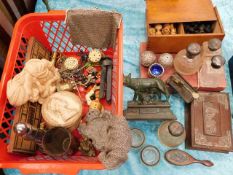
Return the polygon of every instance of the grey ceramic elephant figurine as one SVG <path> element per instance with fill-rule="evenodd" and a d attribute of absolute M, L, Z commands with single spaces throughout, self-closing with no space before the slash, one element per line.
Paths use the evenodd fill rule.
<path fill-rule="evenodd" d="M 161 80 L 157 78 L 131 78 L 131 74 L 127 75 L 129 76 L 124 76 L 124 84 L 127 88 L 128 87 L 135 91 L 134 92 L 133 102 L 140 104 L 152 104 L 157 102 L 162 101 L 162 94 L 164 94 L 166 98 L 166 102 L 167 100 L 168 102 L 170 95 L 165 83 Z"/>

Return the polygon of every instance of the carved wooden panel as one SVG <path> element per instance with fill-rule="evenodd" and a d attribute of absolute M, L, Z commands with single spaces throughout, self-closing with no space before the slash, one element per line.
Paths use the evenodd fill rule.
<path fill-rule="evenodd" d="M 207 93 L 201 92 L 199 98 L 194 100 L 191 105 L 191 148 L 197 149 L 201 149 L 210 151 L 214 151 L 227 152 L 232 151 L 233 147 L 232 140 L 231 115 L 230 112 L 229 97 L 227 93 L 220 93 L 216 92 L 212 93 Z"/>
<path fill-rule="evenodd" d="M 30 124 L 36 128 L 39 128 L 42 117 L 41 112 L 41 104 L 37 103 L 28 102 L 23 105 L 18 107 L 16 107 L 16 110 L 14 118 L 13 125 L 17 123 L 18 122 L 26 122 Z M 14 131 L 12 129 L 10 138 L 10 142 L 8 146 L 8 152 L 32 154 L 34 154 L 36 149 L 36 145 L 34 141 L 26 140 L 19 136 L 15 135 Z M 30 60 L 28 59 L 36 58 L 40 59 L 44 58 L 46 59 L 50 59 L 50 52 L 39 42 L 33 37 L 31 37 L 28 42 L 27 48 L 26 61 Z"/>

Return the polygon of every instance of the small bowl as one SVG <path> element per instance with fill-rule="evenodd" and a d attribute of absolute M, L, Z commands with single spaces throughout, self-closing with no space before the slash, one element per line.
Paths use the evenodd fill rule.
<path fill-rule="evenodd" d="M 151 65 L 148 70 L 148 73 L 150 77 L 161 77 L 164 73 L 164 68 L 161 64 L 155 63 Z"/>
<path fill-rule="evenodd" d="M 131 128 L 132 141 L 131 146 L 134 148 L 138 148 L 142 146 L 145 140 L 145 136 L 142 130 L 135 128 Z"/>
<path fill-rule="evenodd" d="M 150 145 L 148 145 L 144 147 L 141 152 L 141 160 L 145 165 L 150 166 L 154 166 L 158 164 L 160 160 L 160 153 L 158 149 L 154 146 Z"/>

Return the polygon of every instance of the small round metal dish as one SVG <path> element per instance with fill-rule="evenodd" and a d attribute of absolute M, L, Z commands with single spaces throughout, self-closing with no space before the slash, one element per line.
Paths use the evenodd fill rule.
<path fill-rule="evenodd" d="M 150 166 L 155 166 L 160 160 L 160 153 L 158 149 L 155 146 L 149 145 L 147 146 L 146 146 L 142 149 L 141 153 L 140 157 L 141 155 L 141 159 L 144 164 Z"/>
<path fill-rule="evenodd" d="M 132 142 L 131 146 L 134 148 L 138 148 L 142 146 L 145 140 L 145 136 L 142 130 L 135 128 L 131 128 Z"/>
<path fill-rule="evenodd" d="M 151 65 L 148 70 L 148 73 L 150 77 L 159 77 L 163 75 L 164 73 L 164 68 L 161 64 L 155 63 Z"/>

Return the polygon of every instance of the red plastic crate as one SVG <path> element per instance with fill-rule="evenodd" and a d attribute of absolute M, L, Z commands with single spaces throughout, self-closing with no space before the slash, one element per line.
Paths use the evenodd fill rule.
<path fill-rule="evenodd" d="M 8 103 L 6 95 L 6 87 L 8 80 L 21 71 L 24 66 L 24 62 L 26 54 L 28 39 L 32 36 L 36 38 L 40 42 L 51 51 L 58 51 L 66 53 L 72 53 L 82 51 L 88 51 L 89 48 L 79 45 L 72 45 L 68 28 L 65 23 L 65 11 L 51 11 L 48 13 L 34 13 L 26 15 L 20 19 L 18 21 L 15 26 L 5 65 L 0 84 L 0 168 L 18 168 L 23 174 L 42 173 L 49 173 L 76 174 L 79 170 L 86 169 L 104 169 L 103 165 L 98 161 L 97 157 L 92 158 L 81 156 L 64 157 L 59 159 L 55 159 L 51 157 L 40 154 L 32 157 L 7 153 L 7 143 L 9 139 L 12 126 L 12 121 L 14 118 L 14 114 L 15 108 Z M 115 49 L 108 49 L 104 50 L 105 53 L 113 57 L 112 95 L 112 104 L 105 107 L 111 110 L 112 113 L 118 116 L 121 116 L 123 111 L 123 55 L 123 26 L 122 24 L 118 31 L 116 45 Z"/>

